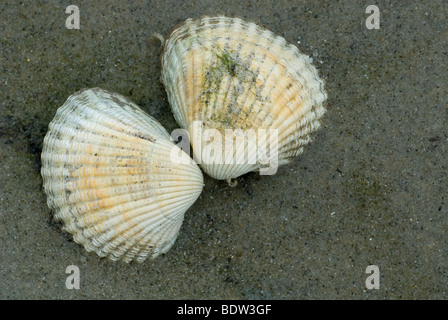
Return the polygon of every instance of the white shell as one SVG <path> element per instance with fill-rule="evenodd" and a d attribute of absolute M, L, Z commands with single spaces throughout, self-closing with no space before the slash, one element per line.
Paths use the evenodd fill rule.
<path fill-rule="evenodd" d="M 259 129 L 276 130 L 278 139 L 267 146 L 268 149 L 277 150 L 277 166 L 288 163 L 292 158 L 302 153 L 304 146 L 312 140 L 310 134 L 320 126 L 319 120 L 325 112 L 324 103 L 326 99 L 323 82 L 319 77 L 316 69 L 311 64 L 308 56 L 301 54 L 295 46 L 286 43 L 285 39 L 255 25 L 237 18 L 217 17 L 207 17 L 197 20 L 189 19 L 172 32 L 169 38 L 164 44 L 164 51 L 162 55 L 162 78 L 174 116 L 179 125 L 189 131 L 191 143 L 198 163 L 211 177 L 230 180 L 250 171 L 260 170 L 265 166 L 257 153 L 259 150 L 243 146 L 259 137 L 251 138 L 248 132 Z M 208 129 L 217 129 L 224 138 L 226 129 L 239 129 L 243 132 L 232 134 L 237 146 L 229 153 L 224 142 L 222 159 L 230 160 L 219 163 L 213 160 L 210 152 L 197 132 L 203 132 Z M 198 122 L 201 128 L 195 131 Z M 256 161 L 248 160 L 256 157 Z"/>
<path fill-rule="evenodd" d="M 112 260 L 137 261 L 142 262 L 148 257 L 155 257 L 168 251 L 175 241 L 184 218 L 184 214 L 200 195 L 203 187 L 203 177 L 199 168 L 190 158 L 171 142 L 169 134 L 156 120 L 146 114 L 135 104 L 121 95 L 95 88 L 82 90 L 72 95 L 57 112 L 44 139 L 42 155 L 42 177 L 49 207 L 54 210 L 56 219 L 63 221 L 64 229 L 72 234 L 75 241 L 102 257 L 108 257 Z M 170 158 L 173 148 L 187 164 L 180 164 Z"/>

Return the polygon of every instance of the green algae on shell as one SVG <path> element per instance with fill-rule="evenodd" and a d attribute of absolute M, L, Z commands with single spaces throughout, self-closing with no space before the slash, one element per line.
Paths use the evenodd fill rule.
<path fill-rule="evenodd" d="M 284 165 L 303 152 L 303 147 L 310 142 L 312 133 L 320 127 L 320 120 L 325 112 L 324 103 L 327 97 L 324 88 L 324 82 L 319 78 L 316 68 L 311 64 L 308 56 L 301 54 L 295 46 L 287 43 L 285 39 L 275 35 L 271 32 L 256 25 L 238 18 L 220 17 L 206 17 L 196 20 L 188 19 L 171 33 L 170 37 L 165 41 L 162 56 L 162 78 L 175 119 L 182 128 L 188 130 L 194 154 L 200 158 L 200 165 L 206 173 L 215 178 L 229 180 L 247 172 L 261 170 L 264 165 L 258 157 L 255 163 L 214 163 L 213 155 L 193 128 L 199 122 L 202 130 L 215 129 L 224 136 L 227 130 L 241 130 L 244 136 L 235 142 L 236 146 L 227 154 L 225 148 L 221 159 L 250 158 L 250 152 L 255 151 L 241 146 L 250 142 L 248 130 L 276 130 L 278 139 L 277 144 L 267 145 L 268 149 L 277 149 L 277 165 Z"/>

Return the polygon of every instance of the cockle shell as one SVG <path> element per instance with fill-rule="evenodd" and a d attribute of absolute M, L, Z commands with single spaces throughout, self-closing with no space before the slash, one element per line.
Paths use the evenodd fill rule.
<path fill-rule="evenodd" d="M 49 207 L 54 210 L 56 219 L 62 220 L 65 230 L 71 233 L 75 241 L 102 257 L 108 257 L 112 260 L 137 261 L 142 262 L 148 257 L 155 257 L 168 251 L 175 241 L 187 210 L 199 196 L 203 187 L 203 177 L 200 169 L 189 157 L 170 141 L 170 135 L 155 119 L 145 113 L 134 103 L 121 95 L 97 88 L 81 90 L 69 97 L 51 122 L 43 144 L 41 173 Z M 178 161 L 172 161 L 171 156 L 173 151 L 179 155 Z"/>
<path fill-rule="evenodd" d="M 162 56 L 162 78 L 175 119 L 182 128 L 188 130 L 195 158 L 207 174 L 218 179 L 231 179 L 251 171 L 261 170 L 267 166 L 258 155 L 260 149 L 254 146 L 256 140 L 260 141 L 260 136 L 249 134 L 270 130 L 278 137 L 266 143 L 266 151 L 272 150 L 278 166 L 288 163 L 293 158 L 302 153 L 303 147 L 311 141 L 311 135 L 320 125 L 320 119 L 325 112 L 324 104 L 326 97 L 323 81 L 319 78 L 316 68 L 311 64 L 308 56 L 301 54 L 295 46 L 287 43 L 285 39 L 252 23 L 237 18 L 219 17 L 205 17 L 198 20 L 187 20 L 172 32 L 169 38 L 165 41 Z M 230 140 L 220 139 L 223 153 L 220 158 L 223 162 L 215 161 L 217 153 L 212 151 L 198 134 L 210 129 L 215 130 Z"/>

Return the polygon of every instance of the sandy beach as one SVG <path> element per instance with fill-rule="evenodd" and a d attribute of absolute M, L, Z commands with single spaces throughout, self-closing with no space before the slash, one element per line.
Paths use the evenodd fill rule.
<path fill-rule="evenodd" d="M 67 1 L 8 1 L 0 6 L 0 299 L 15 299 L 448 299 L 448 1 L 374 1 L 380 12 L 379 29 L 366 28 L 366 5 L 364 1 L 231 0 L 209 1 L 76 1 L 80 14 L 80 29 L 66 28 Z M 174 27 L 188 18 L 198 18 L 205 15 L 239 17 L 255 23 L 283 37 L 311 58 L 325 84 L 328 100 L 321 128 L 301 155 L 272 175 L 263 177 L 254 172 L 239 177 L 235 188 L 204 174 L 204 188 L 199 198 L 187 212 L 177 240 L 168 253 L 143 264 L 112 262 L 88 252 L 63 231 L 47 205 L 40 172 L 43 139 L 57 110 L 71 94 L 83 88 L 99 87 L 125 95 L 155 118 L 170 132 L 179 127 L 174 118 L 160 76 L 161 43 L 152 33 L 167 37 Z M 66 289 L 66 267 L 76 265 L 80 272 L 80 289 Z M 373 265 L 379 269 L 379 289 L 366 288 L 367 268 Z"/>

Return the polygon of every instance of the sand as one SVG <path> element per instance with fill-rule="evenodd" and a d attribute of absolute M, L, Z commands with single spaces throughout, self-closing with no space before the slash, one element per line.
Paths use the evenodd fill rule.
<path fill-rule="evenodd" d="M 448 184 L 448 64 L 448 1 L 374 1 L 380 10 L 380 29 L 367 29 L 365 22 L 369 15 L 363 1 L 177 1 L 164 1 L 76 1 L 80 11 L 80 29 L 66 29 L 66 1 L 24 1 L 0 5 L 0 299 L 448 299 Z M 206 176 L 203 193 L 187 213 L 177 241 L 167 254 L 142 264 L 113 263 L 85 251 L 53 218 L 47 206 L 40 173 L 40 155 L 43 138 L 56 111 L 73 92 L 86 87 L 101 87 L 127 96 L 156 118 L 170 131 L 178 127 L 172 115 L 160 77 L 160 42 L 150 36 L 156 32 L 166 37 L 172 28 L 186 19 L 219 14 L 241 17 L 265 27 L 282 36 L 312 58 L 326 84 L 328 108 L 320 130 L 303 154 L 271 176 L 250 173 L 237 179 L 236 188 Z M 66 267 L 76 265 L 80 271 L 80 289 L 66 289 Z M 376 265 L 380 273 L 380 289 L 367 289 L 366 267 Z"/>

